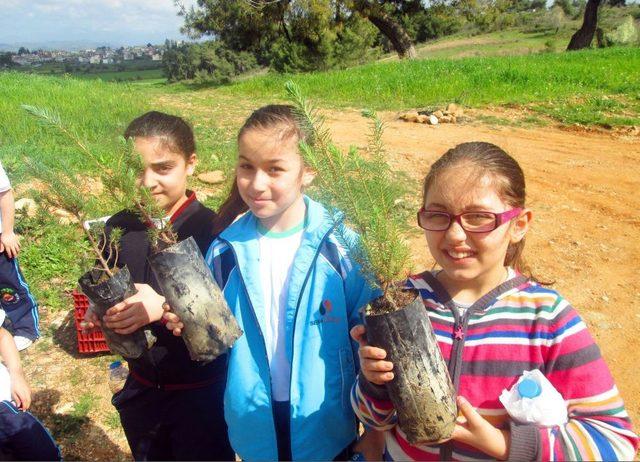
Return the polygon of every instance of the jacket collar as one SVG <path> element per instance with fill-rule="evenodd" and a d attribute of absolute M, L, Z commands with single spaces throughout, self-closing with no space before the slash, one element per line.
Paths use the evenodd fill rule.
<path fill-rule="evenodd" d="M 287 338 L 287 354 L 291 357 L 291 337 L 293 333 L 293 325 L 297 308 L 300 304 L 307 277 L 315 263 L 319 248 L 323 240 L 342 218 L 342 214 L 331 214 L 320 204 L 305 196 L 307 226 L 303 232 L 301 243 L 296 253 L 290 274 L 287 298 L 287 313 L 285 317 Z M 245 287 L 247 296 L 255 315 L 260 329 L 265 333 L 266 319 L 266 308 L 260 276 L 259 259 L 260 251 L 257 228 L 258 220 L 252 213 L 248 212 L 220 234 L 219 238 L 226 241 L 231 247 L 236 258 L 238 271 Z"/>
<path fill-rule="evenodd" d="M 493 303 L 513 292 L 524 288 L 531 283 L 526 277 L 517 272 L 516 276 L 502 283 L 485 294 L 468 308 L 469 313 L 486 311 Z M 431 287 L 441 303 L 455 314 L 457 314 L 457 308 L 455 308 L 452 297 L 436 277 L 430 271 L 426 271 L 419 276 Z"/>
<path fill-rule="evenodd" d="M 319 203 L 304 195 L 304 199 L 306 206 L 306 225 L 303 235 L 303 240 L 318 244 L 330 229 L 336 224 L 341 222 L 343 218 L 343 214 L 339 212 L 332 213 Z M 249 239 L 255 238 L 258 223 L 258 219 L 253 213 L 249 211 L 239 219 L 222 232 L 219 237 L 227 241 L 232 244 L 240 244 L 244 243 Z"/>
<path fill-rule="evenodd" d="M 187 190 L 187 198 L 185 202 L 169 217 L 169 221 L 173 224 L 194 201 L 196 201 L 196 193 L 193 191 Z"/>

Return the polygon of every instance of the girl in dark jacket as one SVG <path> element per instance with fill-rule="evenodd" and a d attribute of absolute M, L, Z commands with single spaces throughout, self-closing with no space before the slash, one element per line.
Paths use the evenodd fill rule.
<path fill-rule="evenodd" d="M 222 403 L 226 377 L 227 357 L 223 355 L 206 364 L 191 360 L 183 340 L 172 335 L 161 323 L 164 298 L 147 261 L 151 251 L 147 235 L 148 224 L 142 222 L 133 212 L 121 211 L 107 221 L 107 232 L 120 227 L 122 234 L 116 266 L 127 266 L 138 289 L 138 293 L 109 309 L 104 319 L 105 325 L 121 334 L 128 334 L 147 325 L 157 337 L 155 345 L 138 359 L 128 359 L 130 374 L 123 389 L 114 395 L 112 401 L 118 412 L 133 455 L 136 460 L 234 460 L 234 453 L 229 444 Z M 157 112 L 149 112 L 131 122 L 125 132 L 125 138 L 132 139 L 136 150 L 141 156 L 145 166 L 141 181 L 164 211 L 180 241 L 192 236 L 203 253 L 207 250 L 222 223 L 215 213 L 197 201 L 195 193 L 186 189 L 188 175 L 192 175 L 196 164 L 194 136 L 190 126 L 181 118 Z M 85 319 L 89 327 L 97 320 L 91 312 Z"/>

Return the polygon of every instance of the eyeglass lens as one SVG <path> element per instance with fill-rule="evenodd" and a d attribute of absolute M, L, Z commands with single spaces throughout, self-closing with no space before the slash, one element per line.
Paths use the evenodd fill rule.
<path fill-rule="evenodd" d="M 496 218 L 495 214 L 487 212 L 469 212 L 460 215 L 460 222 L 464 230 L 474 232 L 479 232 L 492 231 L 496 226 Z M 434 212 L 424 211 L 419 214 L 420 226 L 427 230 L 436 231 L 443 231 L 448 229 L 454 216 L 444 212 Z"/>

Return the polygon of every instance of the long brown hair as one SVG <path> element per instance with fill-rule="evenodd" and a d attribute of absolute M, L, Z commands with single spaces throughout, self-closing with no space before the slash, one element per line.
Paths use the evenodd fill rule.
<path fill-rule="evenodd" d="M 524 173 L 516 160 L 499 147 L 491 143 L 483 142 L 469 142 L 460 144 L 449 150 L 438 159 L 431 167 L 424 180 L 423 193 L 423 202 L 425 204 L 427 193 L 439 175 L 453 167 L 468 166 L 476 169 L 479 176 L 488 175 L 493 180 L 493 184 L 498 195 L 505 203 L 513 207 L 525 208 L 526 190 Z M 523 253 L 525 242 L 524 236 L 518 243 L 509 244 L 503 265 L 512 267 L 521 273 L 535 280 L 529 267 L 524 260 Z"/>
<path fill-rule="evenodd" d="M 264 106 L 254 111 L 246 120 L 240 129 L 237 136 L 238 143 L 245 133 L 250 130 L 265 130 L 278 129 L 276 134 L 282 141 L 294 136 L 300 141 L 307 140 L 307 134 L 301 127 L 297 120 L 297 116 L 293 107 L 289 105 L 279 105 L 273 104 Z M 221 232 L 235 220 L 238 215 L 247 211 L 248 207 L 241 198 L 237 185 L 236 177 L 234 176 L 233 182 L 231 188 L 227 197 L 219 209 L 214 231 L 215 236 Z"/>

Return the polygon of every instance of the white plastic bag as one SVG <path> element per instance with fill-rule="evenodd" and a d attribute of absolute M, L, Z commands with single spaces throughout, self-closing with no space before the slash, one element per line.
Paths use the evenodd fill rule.
<path fill-rule="evenodd" d="M 533 423 L 542 426 L 552 426 L 565 424 L 567 420 L 567 406 L 562 396 L 538 369 L 530 371 L 524 371 L 522 375 L 510 390 L 504 389 L 499 398 L 509 415 L 517 422 L 526 424 Z M 538 395 L 534 397 L 523 397 L 518 390 L 521 383 L 526 380 L 536 382 L 523 384 L 531 387 Z M 523 390 L 528 387 L 523 386 Z"/>

